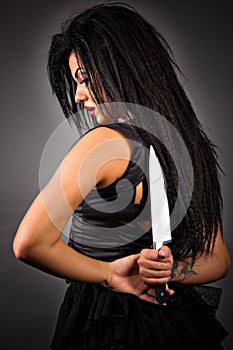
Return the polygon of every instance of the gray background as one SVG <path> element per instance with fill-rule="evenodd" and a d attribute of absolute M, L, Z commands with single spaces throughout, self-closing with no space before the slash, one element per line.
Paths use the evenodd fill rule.
<path fill-rule="evenodd" d="M 60 24 L 73 10 L 95 4 L 96 1 L 23 1 L 6 1 L 1 6 L 0 34 L 1 38 L 1 96 L 0 110 L 1 124 L 1 167 L 0 260 L 0 334 L 0 347 L 5 350 L 48 350 L 59 306 L 66 286 L 64 282 L 34 269 L 16 260 L 12 252 L 12 241 L 20 221 L 39 189 L 39 166 L 42 152 L 47 140 L 56 127 L 64 120 L 58 105 L 51 93 L 46 73 L 46 58 L 52 34 L 60 30 Z M 224 201 L 224 234 L 230 250 L 232 252 L 232 205 L 231 201 L 232 191 L 232 120 L 233 114 L 232 97 L 233 73 L 232 25 L 233 11 L 231 1 L 171 1 L 167 0 L 150 2 L 146 0 L 142 1 L 126 1 L 134 6 L 160 30 L 170 43 L 180 65 L 188 80 L 185 84 L 185 88 L 192 101 L 195 110 L 203 124 L 208 135 L 219 147 L 220 163 L 226 174 L 222 179 L 222 186 Z M 232 294 L 231 287 L 232 273 L 230 272 L 227 279 L 217 282 L 216 286 L 223 287 L 223 295 L 218 317 L 232 334 Z M 225 349 L 233 349 L 232 335 L 224 343 Z"/>

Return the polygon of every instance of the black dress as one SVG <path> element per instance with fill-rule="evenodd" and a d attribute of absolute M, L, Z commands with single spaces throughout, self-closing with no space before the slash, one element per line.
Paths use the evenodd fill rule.
<path fill-rule="evenodd" d="M 69 281 L 69 285 L 59 312 L 55 333 L 51 345 L 52 350 L 101 350 L 188 349 L 223 349 L 221 343 L 228 333 L 215 317 L 216 308 L 215 301 L 219 291 L 215 288 L 207 287 L 199 287 L 199 291 L 193 286 L 182 285 L 178 283 L 170 283 L 170 287 L 175 291 L 175 296 L 166 307 L 146 302 L 131 294 L 114 292 L 97 284 Z M 152 243 L 151 230 L 144 231 L 146 226 L 150 220 L 150 209 L 148 197 L 148 149 L 142 145 L 137 134 L 129 125 L 120 123 L 97 126 L 114 128 L 131 140 L 133 147 L 131 159 L 127 168 L 122 177 L 109 186 L 103 189 L 94 188 L 74 212 L 68 245 L 75 250 L 93 258 L 105 261 L 112 261 L 118 258 L 137 253 L 144 248 L 150 248 Z M 141 182 L 143 190 L 143 195 L 139 204 L 135 204 L 135 189 Z M 215 296 L 206 301 L 206 294 Z"/>

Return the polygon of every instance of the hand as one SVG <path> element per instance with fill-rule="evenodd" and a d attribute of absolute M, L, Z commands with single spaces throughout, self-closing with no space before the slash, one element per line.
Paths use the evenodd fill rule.
<path fill-rule="evenodd" d="M 110 272 L 110 276 L 108 281 L 108 285 L 113 291 L 128 293 L 133 294 L 137 296 L 141 299 L 150 302 L 154 304 L 159 304 L 155 299 L 155 292 L 154 288 L 149 287 L 142 279 L 142 277 L 139 273 L 139 268 L 137 262 L 141 254 L 137 254 L 135 255 L 131 255 L 124 258 L 118 259 L 110 263 L 109 262 Z"/>
<path fill-rule="evenodd" d="M 142 278 L 142 281 L 149 286 L 167 283 L 171 280 L 171 272 L 173 264 L 173 257 L 170 250 L 167 246 L 163 246 L 159 251 L 152 249 L 143 249 L 140 254 L 140 256 L 138 260 L 139 272 Z"/>

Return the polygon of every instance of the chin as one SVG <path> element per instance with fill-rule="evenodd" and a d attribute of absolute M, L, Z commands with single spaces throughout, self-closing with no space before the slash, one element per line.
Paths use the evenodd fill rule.
<path fill-rule="evenodd" d="M 100 124 L 104 124 L 113 122 L 113 120 L 109 118 L 108 120 L 105 116 L 101 115 L 97 115 L 96 118 L 97 122 Z"/>

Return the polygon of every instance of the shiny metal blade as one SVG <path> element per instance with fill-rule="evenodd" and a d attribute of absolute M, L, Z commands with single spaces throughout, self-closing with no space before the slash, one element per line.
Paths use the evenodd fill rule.
<path fill-rule="evenodd" d="M 167 197 L 165 187 L 163 172 L 158 159 L 152 146 L 150 146 L 149 167 L 150 190 L 151 208 L 152 231 L 153 241 L 153 247 L 158 250 L 160 249 L 162 245 L 169 243 L 171 240 L 170 216 Z"/>

